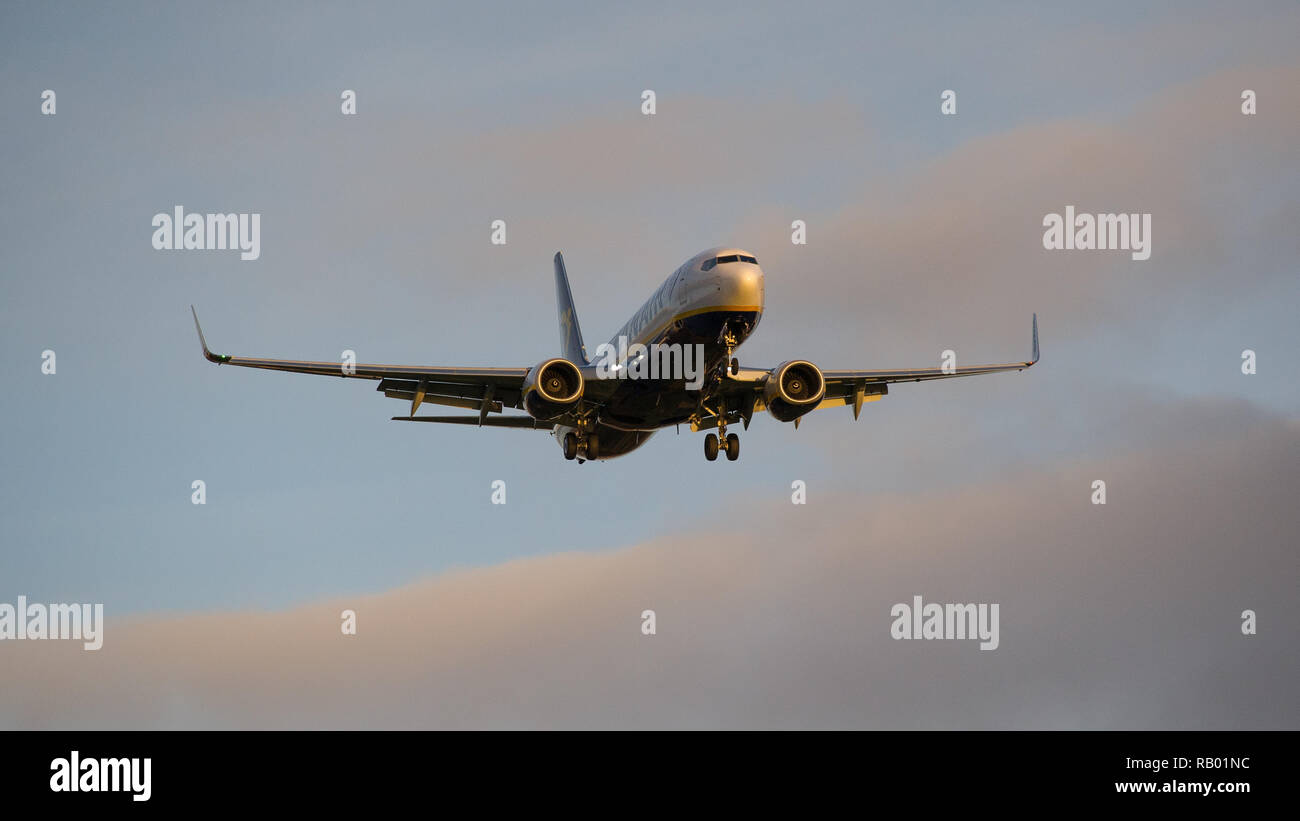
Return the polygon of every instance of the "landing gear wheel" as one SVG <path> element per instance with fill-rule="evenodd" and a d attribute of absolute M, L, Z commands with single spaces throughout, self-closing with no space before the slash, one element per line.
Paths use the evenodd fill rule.
<path fill-rule="evenodd" d="M 576 458 L 578 451 L 578 445 L 577 438 L 574 433 L 570 432 L 563 437 L 563 452 L 566 460 L 572 460 Z"/>
<path fill-rule="evenodd" d="M 730 373 L 733 377 L 738 375 L 740 368 L 738 358 L 732 358 L 730 365 Z"/>
<path fill-rule="evenodd" d="M 587 459 L 594 460 L 599 458 L 599 440 L 597 434 L 593 433 L 587 435 L 586 449 Z"/>
<path fill-rule="evenodd" d="M 719 447 L 718 437 L 714 433 L 709 433 L 706 437 L 704 443 L 704 448 L 706 460 L 711 461 L 715 461 L 718 455 Z"/>
<path fill-rule="evenodd" d="M 738 435 L 734 433 L 726 435 L 726 456 L 729 461 L 736 461 L 739 456 L 739 450 L 740 448 Z"/>

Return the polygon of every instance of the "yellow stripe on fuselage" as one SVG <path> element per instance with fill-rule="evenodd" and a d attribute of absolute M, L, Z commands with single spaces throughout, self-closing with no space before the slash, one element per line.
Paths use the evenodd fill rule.
<path fill-rule="evenodd" d="M 644 344 L 646 340 L 651 339 L 658 336 L 662 331 L 676 322 L 702 314 L 717 312 L 752 312 L 762 315 L 762 305 L 722 305 L 696 308 L 673 316 L 655 328 L 653 332 L 643 333 L 630 342 Z"/>

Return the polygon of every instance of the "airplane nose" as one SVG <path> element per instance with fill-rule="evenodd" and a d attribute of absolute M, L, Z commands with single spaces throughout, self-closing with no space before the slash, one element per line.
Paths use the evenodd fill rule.
<path fill-rule="evenodd" d="M 763 273 L 757 265 L 744 263 L 736 263 L 726 266 L 719 279 L 719 293 L 726 305 L 760 308 L 763 304 Z M 721 269 L 725 266 L 717 266 Z"/>

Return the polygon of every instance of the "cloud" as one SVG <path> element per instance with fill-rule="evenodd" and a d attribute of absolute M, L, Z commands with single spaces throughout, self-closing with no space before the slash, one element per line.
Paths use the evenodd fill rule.
<path fill-rule="evenodd" d="M 103 650 L 87 654 L 67 642 L 5 642 L 0 648 L 6 681 L 0 724 L 10 728 L 145 727 L 531 728 L 535 727 L 1202 728 L 1300 728 L 1300 668 L 1294 490 L 1300 480 L 1300 425 L 1273 416 L 1249 415 L 1190 404 L 1132 424 L 1138 430 L 1177 424 L 1198 436 L 1159 440 L 1109 460 L 1064 462 L 957 489 L 866 498 L 813 486 L 806 506 L 792 506 L 784 494 L 735 502 L 718 517 L 649 542 L 595 554 L 563 554 L 450 573 L 378 595 L 349 597 L 284 611 L 149 616 L 108 624 Z M 890 607 L 915 595 L 937 602 L 998 602 L 1001 610 L 1001 647 L 985 653 L 969 642 L 894 641 L 889 637 Z M 358 613 L 358 636 L 341 636 L 339 612 L 346 608 Z M 1257 611 L 1259 635 L 1241 635 L 1240 613 Z M 1092 480 L 1108 482 L 1108 504 L 1090 504 Z M 642 610 L 656 610 L 658 635 L 640 634 Z"/>
<path fill-rule="evenodd" d="M 930 339 L 942 330 L 952 339 L 983 342 L 1001 337 L 1004 317 L 1022 317 L 1034 309 L 1051 318 L 1057 341 L 1135 320 L 1188 300 L 1219 305 L 1255 293 L 1259 286 L 1294 276 L 1287 263 L 1300 249 L 1293 232 L 1278 230 L 1300 217 L 1294 197 L 1295 172 L 1287 159 L 1300 135 L 1300 66 L 1239 68 L 1210 75 L 1142 101 L 1131 113 L 1112 119 L 1038 121 L 968 141 L 921 168 L 909 167 L 893 177 L 875 179 L 847 206 L 801 215 L 809 224 L 809 245 L 800 248 L 778 240 L 759 247 L 770 280 L 769 299 L 798 314 L 799 323 L 830 313 L 867 313 L 873 321 L 834 325 L 862 350 L 886 350 L 900 338 Z M 1042 249 L 1043 215 L 1063 212 L 1067 204 L 1087 213 L 1135 212 L 1153 214 L 1154 257 L 1137 264 L 1120 252 L 1070 253 Z M 770 227 L 789 217 L 770 207 L 750 217 L 737 235 L 773 237 Z M 1241 89 L 1251 87 L 1274 102 L 1268 118 L 1243 116 L 1239 111 Z"/>

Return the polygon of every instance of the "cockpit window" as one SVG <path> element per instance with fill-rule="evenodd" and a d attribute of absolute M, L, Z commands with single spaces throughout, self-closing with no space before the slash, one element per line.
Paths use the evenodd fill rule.
<path fill-rule="evenodd" d="M 714 268 L 718 264 L 737 262 L 744 262 L 752 264 L 757 264 L 756 258 L 748 255 L 734 254 L 731 255 L 721 256 L 705 261 L 701 266 L 702 271 L 708 271 Z"/>

